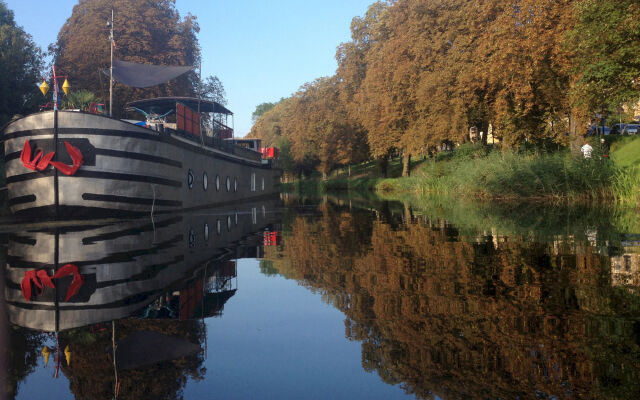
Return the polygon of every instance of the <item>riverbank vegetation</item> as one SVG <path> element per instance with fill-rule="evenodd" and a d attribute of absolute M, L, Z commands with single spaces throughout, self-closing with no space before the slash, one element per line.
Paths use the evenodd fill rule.
<path fill-rule="evenodd" d="M 456 151 L 442 152 L 436 156 L 415 162 L 410 177 L 401 177 L 402 164 L 399 157 L 390 161 L 388 171 L 389 178 L 384 178 L 377 162 L 367 162 L 351 167 L 350 177 L 346 168 L 337 169 L 324 181 L 319 174 L 285 185 L 285 190 L 311 196 L 315 196 L 334 191 L 376 191 L 382 196 L 406 201 L 410 198 L 434 199 L 444 196 L 462 196 L 507 201 L 525 198 L 534 201 L 555 202 L 593 200 L 602 200 L 633 205 L 639 202 L 640 185 L 640 152 L 633 153 L 640 144 L 640 137 L 611 137 L 602 143 L 598 140 L 593 141 L 594 150 L 590 158 L 572 154 L 568 149 L 563 151 L 524 147 L 516 150 L 501 150 L 477 144 L 468 143 L 460 146 Z"/>
<path fill-rule="evenodd" d="M 579 150 L 590 122 L 602 124 L 606 118 L 633 119 L 640 94 L 640 63 L 634 61 L 640 49 L 640 8 L 634 0 L 566 0 L 550 2 L 534 1 L 398 0 L 374 2 L 363 17 L 354 18 L 351 25 L 352 40 L 337 47 L 337 74 L 310 82 L 290 97 L 261 108 L 250 136 L 262 138 L 266 146 L 282 146 L 283 166 L 289 177 L 296 178 L 318 172 L 327 180 L 339 168 L 374 160 L 383 167 L 393 158 L 402 158 L 402 175 L 423 171 L 422 186 L 456 188 L 486 196 L 610 196 L 616 179 L 627 179 L 606 161 L 580 159 Z M 470 142 L 470 131 L 483 146 L 494 145 L 481 157 L 467 157 L 464 143 Z M 427 157 L 431 160 L 417 171 L 410 162 Z M 463 156 L 447 155 L 452 147 Z"/>

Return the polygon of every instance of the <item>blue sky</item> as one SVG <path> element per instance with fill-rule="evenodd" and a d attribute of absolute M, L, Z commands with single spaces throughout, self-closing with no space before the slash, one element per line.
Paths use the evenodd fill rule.
<path fill-rule="evenodd" d="M 203 56 L 203 76 L 217 75 L 224 84 L 228 100 L 228 106 L 235 114 L 236 136 L 243 136 L 251 129 L 251 115 L 256 105 L 268 101 L 276 101 L 293 93 L 303 84 L 319 77 L 333 75 L 337 66 L 334 57 L 337 45 L 350 39 L 350 21 L 355 16 L 362 16 L 373 0 L 274 0 L 268 1 L 246 0 L 216 1 L 206 0 L 177 0 L 176 5 L 182 16 L 191 13 L 198 17 L 201 29 L 199 39 Z M 43 49 L 56 40 L 57 33 L 70 15 L 77 0 L 4 0 L 10 9 L 14 11 L 17 24 L 23 27 Z"/>

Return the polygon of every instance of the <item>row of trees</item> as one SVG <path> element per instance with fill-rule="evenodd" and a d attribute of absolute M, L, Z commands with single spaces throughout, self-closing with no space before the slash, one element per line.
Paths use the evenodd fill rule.
<path fill-rule="evenodd" d="M 115 14 L 114 31 L 114 57 L 124 61 L 161 65 L 198 65 L 202 59 L 197 35 L 200 29 L 196 17 L 192 15 L 181 17 L 175 7 L 175 0 L 115 0 L 108 2 L 97 0 L 82 0 L 73 8 L 73 12 L 58 34 L 57 42 L 49 47 L 47 55 L 52 56 L 58 72 L 69 76 L 73 91 L 81 90 L 83 94 L 95 94 L 94 99 L 109 99 L 109 78 L 102 72 L 109 68 L 110 58 L 109 28 L 106 24 L 111 18 L 112 8 Z M 44 76 L 50 76 L 49 67 L 45 67 L 45 55 L 33 42 L 32 38 L 15 24 L 13 15 L 4 2 L 0 0 L 0 125 L 4 124 L 14 115 L 35 111 L 39 104 L 46 103 L 36 86 Z M 137 89 L 118 84 L 114 85 L 114 116 L 124 116 L 123 106 L 129 101 L 142 98 L 166 96 L 192 96 L 199 95 L 226 105 L 226 95 L 221 81 L 215 76 L 206 77 L 201 84 L 198 76 L 194 71 L 165 84 L 146 89 Z"/>
<path fill-rule="evenodd" d="M 463 142 L 472 126 L 486 133 L 490 128 L 508 147 L 528 142 L 553 140 L 565 144 L 583 132 L 595 113 L 605 113 L 640 100 L 640 66 L 637 56 L 640 44 L 640 7 L 635 0 L 481 0 L 389 0 L 373 3 L 363 17 L 354 18 L 351 25 L 352 41 L 339 45 L 336 56 L 338 67 L 335 75 L 306 84 L 296 93 L 262 114 L 253 127 L 251 135 L 262 138 L 267 144 L 290 144 L 293 170 L 315 168 L 324 173 L 339 165 L 357 162 L 370 158 L 385 159 L 394 153 L 403 155 L 407 174 L 411 156 L 429 154 L 445 141 Z"/>

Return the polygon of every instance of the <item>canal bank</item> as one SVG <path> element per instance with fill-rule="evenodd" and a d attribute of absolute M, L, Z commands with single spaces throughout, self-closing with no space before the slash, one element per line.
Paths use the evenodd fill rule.
<path fill-rule="evenodd" d="M 336 171 L 326 180 L 312 178 L 285 184 L 284 191 L 308 194 L 319 194 L 341 191 L 373 191 L 384 196 L 425 198 L 444 195 L 510 202 L 532 201 L 548 203 L 589 201 L 593 200 L 610 201 L 632 205 L 637 204 L 640 187 L 640 152 L 635 151 L 640 144 L 636 137 L 609 137 L 602 143 L 595 137 L 593 141 L 593 152 L 587 159 L 580 153 L 571 152 L 567 149 L 552 151 L 540 149 L 501 150 L 470 143 L 459 146 L 455 151 L 439 153 L 433 157 L 414 164 L 410 177 L 400 177 L 400 160 L 391 160 L 386 178 L 374 161 L 350 167 L 350 174 L 346 173 L 347 167 Z"/>

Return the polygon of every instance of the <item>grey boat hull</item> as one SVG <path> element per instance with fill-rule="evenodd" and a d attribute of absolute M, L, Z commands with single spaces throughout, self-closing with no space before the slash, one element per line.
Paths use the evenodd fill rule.
<path fill-rule="evenodd" d="M 28 116 L 8 124 L 4 132 L 6 172 L 9 204 L 12 212 L 60 217 L 80 217 L 100 214 L 117 215 L 184 210 L 234 202 L 278 193 L 280 171 L 267 165 L 243 148 L 229 152 L 199 143 L 196 138 L 183 137 L 177 134 L 162 133 L 101 115 L 67 111 L 49 111 Z M 20 157 L 27 140 L 35 152 L 38 148 L 45 153 L 56 152 L 53 160 L 71 164 L 71 159 L 65 148 L 65 141 L 81 150 L 84 162 L 73 175 L 67 176 L 51 166 L 42 171 L 36 171 L 26 168 Z"/>

